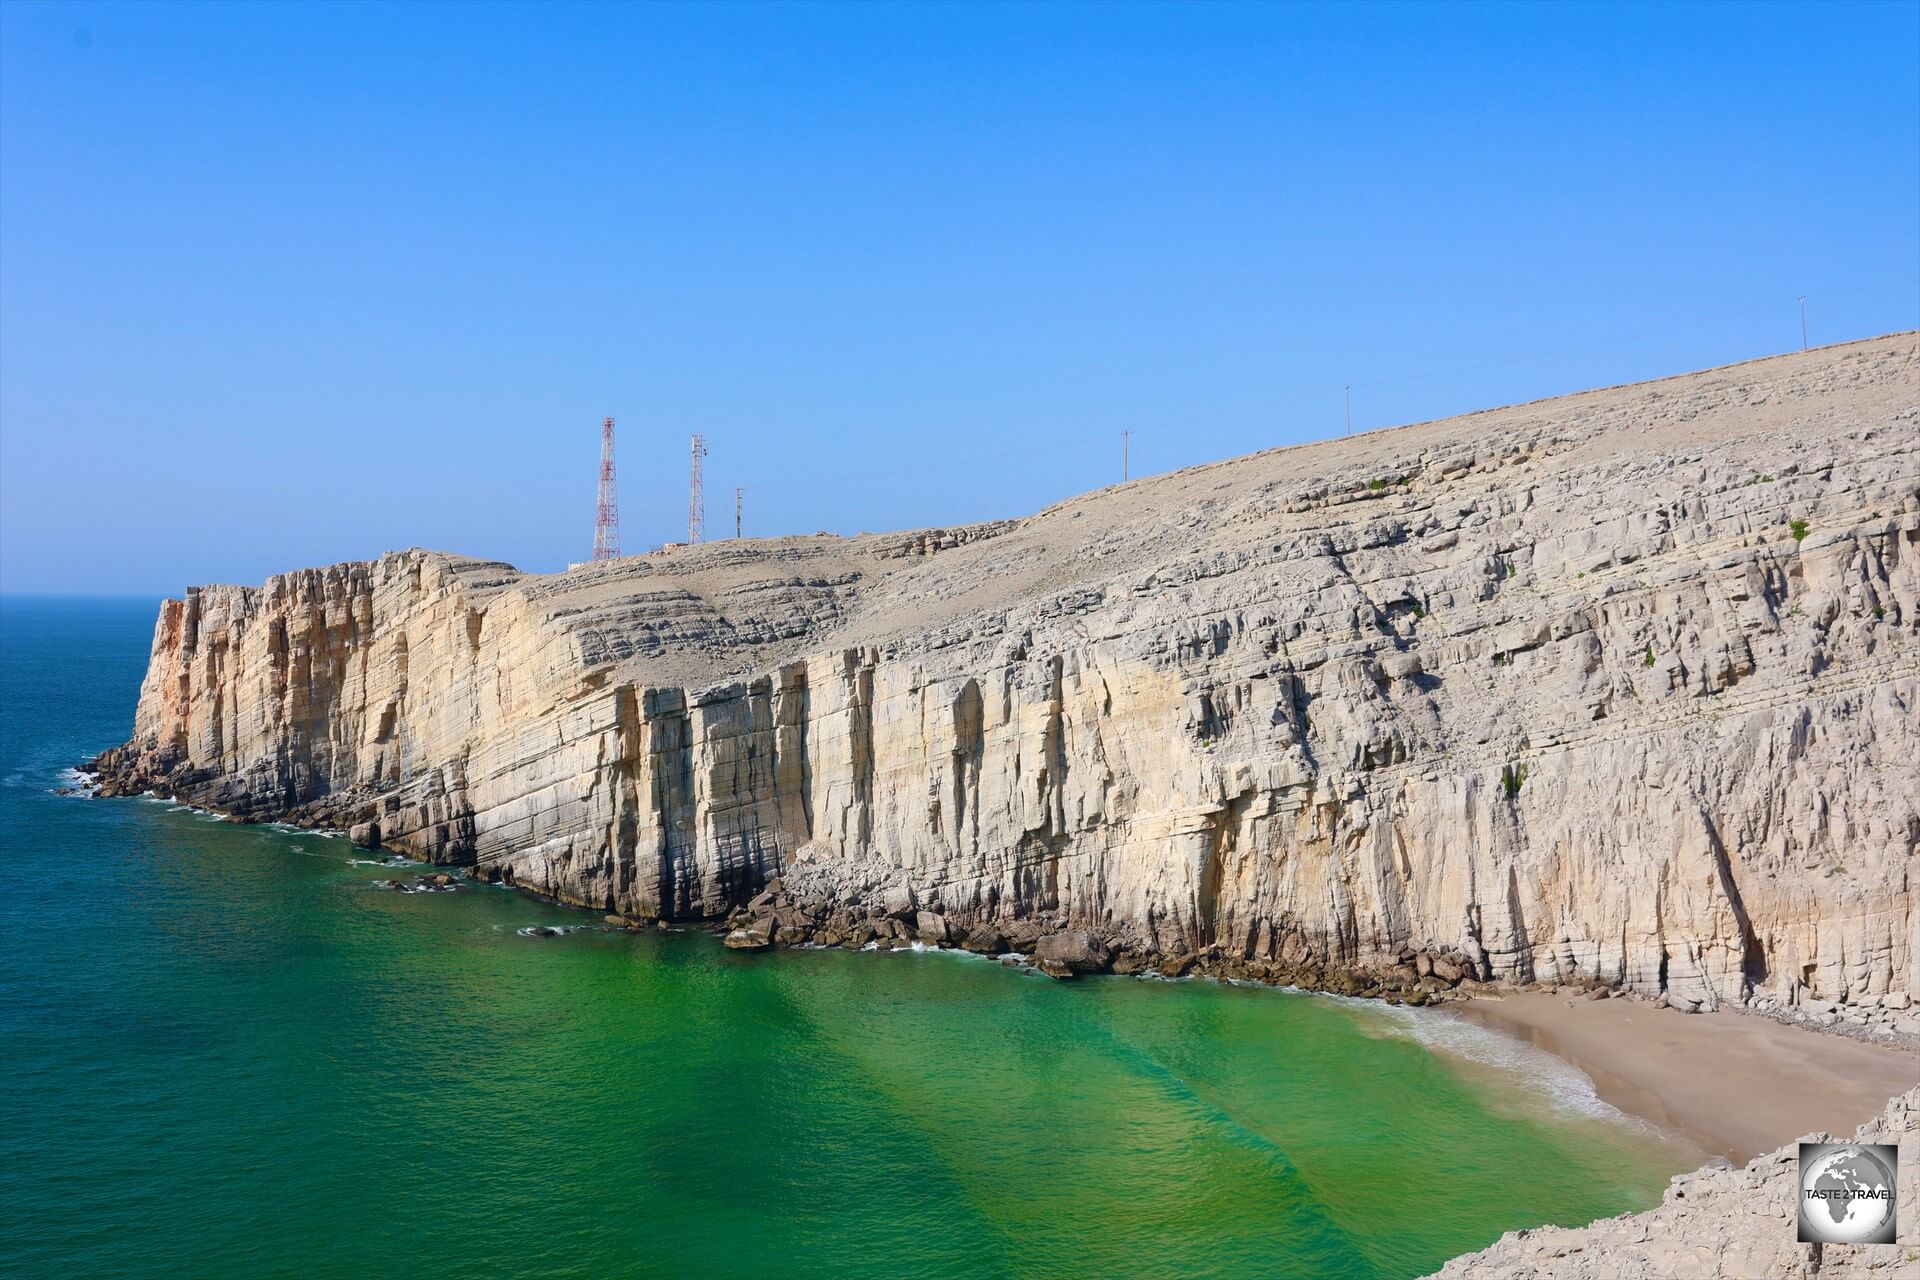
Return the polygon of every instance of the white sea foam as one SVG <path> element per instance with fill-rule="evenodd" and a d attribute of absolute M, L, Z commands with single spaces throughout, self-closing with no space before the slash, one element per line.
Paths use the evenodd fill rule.
<path fill-rule="evenodd" d="M 97 791 L 99 775 L 78 768 L 70 767 L 61 770 L 57 776 L 60 786 L 54 789 L 60 793 L 85 797 L 92 797 Z M 8 779 L 8 785 L 17 784 L 21 779 L 17 775 Z"/>
<path fill-rule="evenodd" d="M 1331 997 L 1365 1009 L 1389 1027 L 1393 1033 L 1415 1041 L 1430 1050 L 1511 1077 L 1562 1111 L 1576 1116 L 1642 1124 L 1599 1097 L 1590 1078 L 1578 1068 L 1549 1052 L 1446 1011 L 1387 1005 L 1380 1002 Z"/>

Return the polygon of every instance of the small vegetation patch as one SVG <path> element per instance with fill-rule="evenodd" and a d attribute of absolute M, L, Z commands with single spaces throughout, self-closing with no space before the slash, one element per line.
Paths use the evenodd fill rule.
<path fill-rule="evenodd" d="M 1807 537 L 1810 529 L 1809 522 L 1804 519 L 1794 519 L 1789 522 L 1789 528 L 1791 535 L 1796 542 L 1801 542 Z"/>
<path fill-rule="evenodd" d="M 1650 668 L 1654 667 L 1656 660 L 1654 652 L 1650 643 L 1646 647 L 1644 657 L 1644 663 L 1645 667 Z"/>
<path fill-rule="evenodd" d="M 1504 793 L 1509 800 L 1516 798 L 1524 785 L 1528 772 L 1525 765 L 1510 765 L 1503 766 L 1501 785 Z"/>

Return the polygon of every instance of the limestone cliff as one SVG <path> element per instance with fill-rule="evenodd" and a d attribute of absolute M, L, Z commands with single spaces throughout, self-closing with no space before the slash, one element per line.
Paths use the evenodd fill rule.
<path fill-rule="evenodd" d="M 904 534 L 735 541 L 542 575 L 421 550 L 275 577 L 260 588 L 204 587 L 162 607 L 132 742 L 101 759 L 109 790 L 152 787 L 244 816 L 377 827 L 385 844 L 581 904 L 631 915 L 722 916 L 777 872 L 860 902 L 901 880 L 957 926 L 1045 915 L 1163 954 L 1212 946 L 1251 960 L 1364 967 L 1421 952 L 1463 953 L 1483 977 L 1599 978 L 1709 1006 L 1745 998 L 1851 1000 L 1920 987 L 1914 875 L 1920 825 L 1920 353 L 1901 335 L 1233 460 L 1100 491 L 1015 522 Z"/>

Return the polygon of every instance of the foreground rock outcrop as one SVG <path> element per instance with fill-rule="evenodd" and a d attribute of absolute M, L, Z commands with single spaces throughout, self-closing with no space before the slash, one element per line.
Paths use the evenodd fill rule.
<path fill-rule="evenodd" d="M 1100 491 L 1019 521 L 903 534 L 735 541 L 540 575 L 423 550 L 188 593 L 162 607 L 132 741 L 99 760 L 107 793 L 152 789 L 239 815 L 351 828 L 354 837 L 622 917 L 735 918 L 751 947 L 845 923 L 965 945 L 1063 934 L 1054 970 L 1182 959 L 1417 993 L 1465 980 L 1603 982 L 1705 1009 L 1729 1003 L 1904 1008 L 1920 982 L 1912 881 L 1920 839 L 1920 368 L 1914 334 L 1901 335 L 1234 460 Z M 826 905 L 806 929 L 746 910 L 772 877 Z"/>
<path fill-rule="evenodd" d="M 1757 1157 L 1741 1169 L 1711 1167 L 1674 1178 L 1659 1208 L 1571 1229 L 1551 1227 L 1509 1233 L 1485 1250 L 1456 1258 L 1436 1274 L 1442 1280 L 1668 1280 L 1772 1280 L 1910 1276 L 1920 1272 L 1920 1180 L 1910 1172 L 1920 1166 L 1920 1087 L 1892 1099 L 1883 1113 L 1852 1135 L 1857 1142 L 1890 1144 L 1899 1147 L 1897 1218 L 1900 1227 L 1895 1244 L 1849 1246 L 1798 1244 L 1795 1215 L 1799 1191 L 1797 1143 Z M 1804 1142 L 1845 1140 L 1813 1133 Z"/>

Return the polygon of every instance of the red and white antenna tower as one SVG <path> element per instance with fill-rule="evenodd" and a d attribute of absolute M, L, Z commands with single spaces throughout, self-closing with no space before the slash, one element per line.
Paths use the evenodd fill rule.
<path fill-rule="evenodd" d="M 696 545 L 702 541 L 704 534 L 704 505 L 702 461 L 708 450 L 704 435 L 695 433 L 691 439 L 691 465 L 689 506 L 688 545 Z"/>
<path fill-rule="evenodd" d="M 620 557 L 619 519 L 616 493 L 614 451 L 614 417 L 608 417 L 603 420 L 602 435 L 602 452 L 599 477 L 598 501 L 592 561 L 610 560 Z"/>

